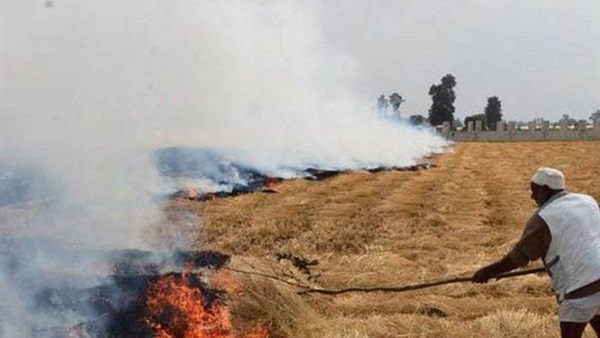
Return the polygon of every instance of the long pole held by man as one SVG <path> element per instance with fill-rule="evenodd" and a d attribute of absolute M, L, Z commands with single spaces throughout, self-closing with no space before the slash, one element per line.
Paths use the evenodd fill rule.
<path fill-rule="evenodd" d="M 565 178 L 563 173 L 556 169 L 543 167 L 537 170 L 530 183 L 531 197 L 539 207 L 526 224 L 521 238 L 511 251 L 501 259 L 477 271 L 472 278 L 473 283 L 483 283 L 503 273 L 525 265 L 534 260 L 541 259 L 551 279 L 551 283 L 559 304 L 559 315 L 561 334 L 562 338 L 581 337 L 588 322 L 600 338 L 600 208 L 598 202 L 591 196 L 565 191 Z"/>

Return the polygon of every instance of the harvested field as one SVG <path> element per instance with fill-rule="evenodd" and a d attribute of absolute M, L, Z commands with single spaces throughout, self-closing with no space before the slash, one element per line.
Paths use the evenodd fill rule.
<path fill-rule="evenodd" d="M 528 182 L 534 170 L 541 166 L 554 166 L 566 172 L 568 190 L 590 194 L 600 200 L 600 142 L 558 142 L 554 143 L 459 143 L 450 152 L 434 159 L 435 168 L 413 172 L 351 173 L 321 181 L 291 180 L 275 186 L 279 194 L 253 194 L 201 203 L 181 200 L 172 203 L 172 210 L 184 209 L 200 215 L 202 222 L 196 226 L 199 247 L 233 254 L 232 267 L 274 275 L 319 287 L 331 289 L 350 287 L 400 286 L 427 281 L 470 275 L 479 267 L 503 255 L 519 237 L 524 223 L 536 208 L 529 196 Z M 545 275 L 533 275 L 492 282 L 483 286 L 464 283 L 402 293 L 352 293 L 335 296 L 295 294 L 296 287 L 276 280 L 233 272 L 234 277 L 242 283 L 244 291 L 232 299 L 232 317 L 239 322 L 261 320 L 279 337 L 558 337 L 557 307 Z M 310 280 L 302 273 L 276 260 L 276 253 L 290 253 L 319 261 Z M 594 337 L 589 327 L 585 337 Z"/>

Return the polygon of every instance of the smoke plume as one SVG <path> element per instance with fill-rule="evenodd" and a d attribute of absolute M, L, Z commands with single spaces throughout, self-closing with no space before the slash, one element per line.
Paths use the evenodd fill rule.
<path fill-rule="evenodd" d="M 75 282 L 93 285 L 106 270 L 99 253 L 122 248 L 150 248 L 153 227 L 163 222 L 161 211 L 164 196 L 176 188 L 157 171 L 155 151 L 167 147 L 188 147 L 209 148 L 267 175 L 294 176 L 307 166 L 338 169 L 411 165 L 417 157 L 441 150 L 446 142 L 429 131 L 376 119 L 368 103 L 355 101 L 345 86 L 355 80 L 353 60 L 331 49 L 319 31 L 318 4 L 301 1 L 270 1 L 152 0 L 141 2 L 106 0 L 2 0 L 2 75 L 0 184 L 2 221 L 0 337 L 36 336 L 33 328 L 72 325 L 80 319 L 73 313 L 50 314 L 37 310 L 34 295 L 44 287 Z"/>

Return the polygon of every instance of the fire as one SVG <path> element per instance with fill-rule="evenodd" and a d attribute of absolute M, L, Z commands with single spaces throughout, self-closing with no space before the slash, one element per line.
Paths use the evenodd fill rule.
<path fill-rule="evenodd" d="M 267 328 L 265 328 L 262 324 L 258 324 L 253 327 L 253 328 L 249 333 L 244 336 L 244 338 L 268 338 L 269 336 L 269 332 Z"/>
<path fill-rule="evenodd" d="M 279 179 L 277 178 L 271 177 L 267 177 L 266 182 L 266 186 L 269 188 L 273 188 L 278 182 L 279 184 Z"/>
<path fill-rule="evenodd" d="M 185 274 L 180 277 L 171 275 L 162 277 L 150 287 L 148 291 L 146 323 L 156 332 L 156 337 L 163 338 L 173 338 L 177 337 L 190 338 L 233 338 L 232 329 L 228 313 L 223 305 L 215 304 L 209 307 L 206 303 L 205 298 L 199 288 L 192 286 Z"/>
<path fill-rule="evenodd" d="M 162 277 L 148 289 L 148 294 L 145 321 L 154 331 L 157 338 L 235 338 L 234 332 L 228 311 L 225 305 L 216 301 L 211 304 L 208 303 L 200 288 L 193 285 L 187 275 L 183 274 L 179 277 L 171 275 Z M 246 338 L 269 338 L 269 331 L 260 324 L 254 326 L 250 332 L 242 337 Z"/>
<path fill-rule="evenodd" d="M 265 186 L 262 190 L 262 192 L 272 193 L 276 193 L 279 191 L 274 187 L 280 182 L 280 178 L 268 177 L 267 178 L 265 181 Z"/>

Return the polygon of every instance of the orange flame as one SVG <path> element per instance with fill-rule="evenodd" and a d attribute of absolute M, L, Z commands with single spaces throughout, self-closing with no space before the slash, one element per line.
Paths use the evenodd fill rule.
<path fill-rule="evenodd" d="M 280 181 L 280 179 L 271 177 L 267 177 L 265 182 L 265 186 L 262 190 L 262 192 L 271 193 L 277 193 L 278 191 L 275 187 Z"/>
<path fill-rule="evenodd" d="M 267 177 L 266 182 L 266 186 L 269 188 L 273 188 L 279 181 L 279 179 L 271 177 Z"/>
<path fill-rule="evenodd" d="M 217 303 L 207 306 L 205 299 L 199 288 L 192 286 L 184 273 L 181 278 L 169 275 L 162 277 L 149 288 L 147 302 L 146 300 L 147 312 L 145 318 L 146 323 L 155 331 L 155 337 L 160 338 L 235 338 L 229 314 L 225 305 Z M 269 338 L 269 331 L 260 324 L 255 326 L 244 338 Z"/>
<path fill-rule="evenodd" d="M 244 336 L 244 338 L 266 338 L 270 337 L 268 329 L 266 328 L 261 324 L 258 324 L 253 327 L 251 331 Z"/>

